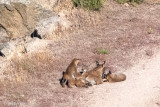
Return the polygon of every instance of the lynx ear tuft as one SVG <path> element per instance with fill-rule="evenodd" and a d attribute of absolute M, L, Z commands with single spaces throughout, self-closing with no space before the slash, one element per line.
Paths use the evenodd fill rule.
<path fill-rule="evenodd" d="M 96 62 L 97 66 L 99 66 L 99 62 L 97 60 Z"/>

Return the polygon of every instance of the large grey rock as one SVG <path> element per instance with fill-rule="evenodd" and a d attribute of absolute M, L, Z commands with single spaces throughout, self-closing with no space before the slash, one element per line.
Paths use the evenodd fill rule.
<path fill-rule="evenodd" d="M 50 10 L 43 7 L 42 8 L 42 3 L 41 6 L 39 2 L 32 1 L 30 0 L 30 3 L 26 4 L 22 3 L 13 3 L 9 2 L 9 4 L 0 4 L 0 29 L 3 29 L 1 30 L 0 31 L 0 42 L 7 41 L 11 40 L 12 38 L 23 37 L 24 35 L 28 35 L 28 36 L 32 33 L 35 28 L 38 22 L 44 19 L 48 18 L 55 15 L 53 11 Z M 6 35 L 7 33 L 7 37 Z"/>
<path fill-rule="evenodd" d="M 0 49 L 3 54 L 7 57 L 7 59 L 11 58 L 14 54 L 16 50 L 16 47 L 14 43 L 9 42 L 7 43 L 0 44 Z"/>
<path fill-rule="evenodd" d="M 56 35 L 56 32 L 60 30 L 62 31 L 66 29 L 70 26 L 69 22 L 65 19 L 63 14 L 56 15 L 53 11 L 53 7 L 55 4 L 57 0 L 46 0 L 48 1 L 40 0 L 0 0 L 0 50 L 4 53 L 7 58 L 9 58 L 15 54 L 18 54 L 18 56 L 21 56 L 21 53 L 38 51 L 46 48 L 46 46 L 52 41 L 44 40 L 40 40 L 36 38 L 33 38 L 33 39 L 29 37 L 34 30 L 37 29 L 39 34 L 44 38 L 45 37 L 49 35 L 51 36 Z"/>
<path fill-rule="evenodd" d="M 17 3 L 21 3 L 26 5 L 29 4 L 37 4 L 48 10 L 52 10 L 54 5 L 57 3 L 57 0 L 0 0 L 0 4 L 6 4 Z"/>
<path fill-rule="evenodd" d="M 5 42 L 9 41 L 10 37 L 8 35 L 6 31 L 3 27 L 0 26 L 0 41 L 1 43 L 5 43 Z"/>
<path fill-rule="evenodd" d="M 20 14 L 20 11 L 18 11 L 18 7 L 22 4 L 14 4 L 12 5 L 0 5 L 0 24 L 1 28 L 3 28 L 7 33 L 9 37 L 9 39 L 21 36 L 25 34 L 26 31 L 27 33 L 27 28 L 25 26 L 23 22 L 23 15 Z M 25 7 L 22 5 L 21 7 L 22 11 L 23 11 Z M 2 36 L 1 34 L 0 36 Z"/>
<path fill-rule="evenodd" d="M 28 4 L 32 1 L 30 0 L 0 0 L 0 4 L 6 4 L 17 3 Z"/>
<path fill-rule="evenodd" d="M 61 30 L 62 31 L 68 28 L 70 24 L 65 18 L 55 15 L 55 16 L 50 17 L 42 20 L 37 24 L 36 28 L 38 31 L 38 33 L 43 37 L 41 38 L 45 38 L 45 36 L 50 35 L 56 35 L 55 32 L 56 34 L 57 30 Z"/>

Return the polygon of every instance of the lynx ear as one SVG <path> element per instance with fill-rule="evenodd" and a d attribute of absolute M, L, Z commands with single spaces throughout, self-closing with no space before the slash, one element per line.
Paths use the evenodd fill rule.
<path fill-rule="evenodd" d="M 62 74 L 63 75 L 66 73 L 63 71 Z"/>
<path fill-rule="evenodd" d="M 107 63 L 106 62 L 105 60 L 103 64 Z"/>
<path fill-rule="evenodd" d="M 102 68 L 103 67 L 106 61 L 104 61 L 104 63 L 102 64 Z"/>
<path fill-rule="evenodd" d="M 109 69 L 109 74 L 111 74 L 111 71 Z"/>
<path fill-rule="evenodd" d="M 99 66 L 99 62 L 97 61 L 96 60 L 96 65 Z"/>

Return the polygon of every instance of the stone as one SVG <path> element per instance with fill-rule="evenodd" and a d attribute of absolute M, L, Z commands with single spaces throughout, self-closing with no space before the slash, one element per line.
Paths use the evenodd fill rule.
<path fill-rule="evenodd" d="M 55 13 L 53 11 L 49 10 L 48 10 L 44 8 L 40 5 L 35 3 L 24 4 L 20 3 L 12 3 L 8 4 L 0 4 L 0 32 L 1 36 L 0 38 L 0 42 L 3 41 L 9 41 L 14 38 L 26 36 L 24 35 L 30 35 L 33 31 L 38 23 L 42 20 L 48 18 L 52 16 L 55 16 Z"/>
<path fill-rule="evenodd" d="M 154 52 L 151 50 L 146 50 L 145 53 L 146 51 L 146 55 L 151 57 L 152 55 L 153 57 Z"/>
<path fill-rule="evenodd" d="M 39 34 L 40 34 L 42 38 L 44 38 L 48 35 L 57 35 L 55 34 L 57 30 L 63 31 L 64 30 L 68 28 L 70 24 L 65 18 L 61 17 L 60 18 L 57 14 L 56 16 L 53 16 L 40 21 L 37 25 L 36 28 L 37 29 Z"/>
<path fill-rule="evenodd" d="M 6 43 L 0 44 L 0 51 L 4 54 L 7 59 L 9 59 L 13 56 L 16 51 L 16 47 L 14 43 L 8 42 Z"/>
<path fill-rule="evenodd" d="M 128 3 L 124 3 L 124 6 L 129 7 L 129 4 Z"/>
<path fill-rule="evenodd" d="M 14 6 L 8 5 L 2 5 L 1 3 L 0 8 L 0 20 L 1 18 L 0 23 L 0 25 L 7 33 L 9 37 L 9 39 L 14 38 L 18 36 L 24 35 L 27 30 L 27 29 L 24 25 L 23 23 L 22 16 Z"/>
<path fill-rule="evenodd" d="M 0 26 L 0 36 L 1 34 L 0 39 L 0 43 L 4 43 L 9 41 L 10 37 L 8 35 L 6 31 L 3 27 Z"/>

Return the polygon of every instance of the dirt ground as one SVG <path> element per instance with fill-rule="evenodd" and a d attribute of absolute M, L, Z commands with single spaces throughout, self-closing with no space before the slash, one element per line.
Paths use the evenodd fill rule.
<path fill-rule="evenodd" d="M 13 83 L 5 76 L 10 75 L 5 72 L 3 74 L 5 78 L 0 83 L 0 107 L 18 107 L 16 106 L 24 107 L 60 107 L 64 106 L 71 107 L 102 107 L 106 106 L 119 107 L 156 107 L 160 106 L 160 85 L 158 81 L 160 80 L 159 64 L 160 58 L 160 19 L 160 4 L 147 4 L 145 3 L 134 7 L 130 6 L 121 5 L 115 2 L 108 0 L 99 12 L 92 12 L 80 9 L 72 9 L 66 16 L 73 24 L 70 29 L 71 33 L 68 34 L 60 39 L 55 40 L 46 47 L 48 58 L 42 56 L 38 59 L 39 63 L 33 63 L 34 57 L 27 59 L 27 64 L 34 64 L 34 67 L 25 66 L 22 73 L 25 78 L 24 82 Z M 67 67 L 70 62 L 74 58 L 81 58 L 81 66 L 78 68 L 85 67 L 91 69 L 96 66 L 94 61 L 106 62 L 105 66 L 111 68 L 113 72 L 124 72 L 127 76 L 127 80 L 119 83 L 105 83 L 87 88 L 62 88 L 59 83 L 59 79 L 62 77 L 62 73 Z M 15 66 L 18 61 L 14 60 L 10 62 L 16 67 L 16 71 L 12 70 L 13 73 L 21 70 L 20 66 Z M 100 54 L 96 52 L 100 48 L 106 49 L 109 53 L 107 54 Z"/>

